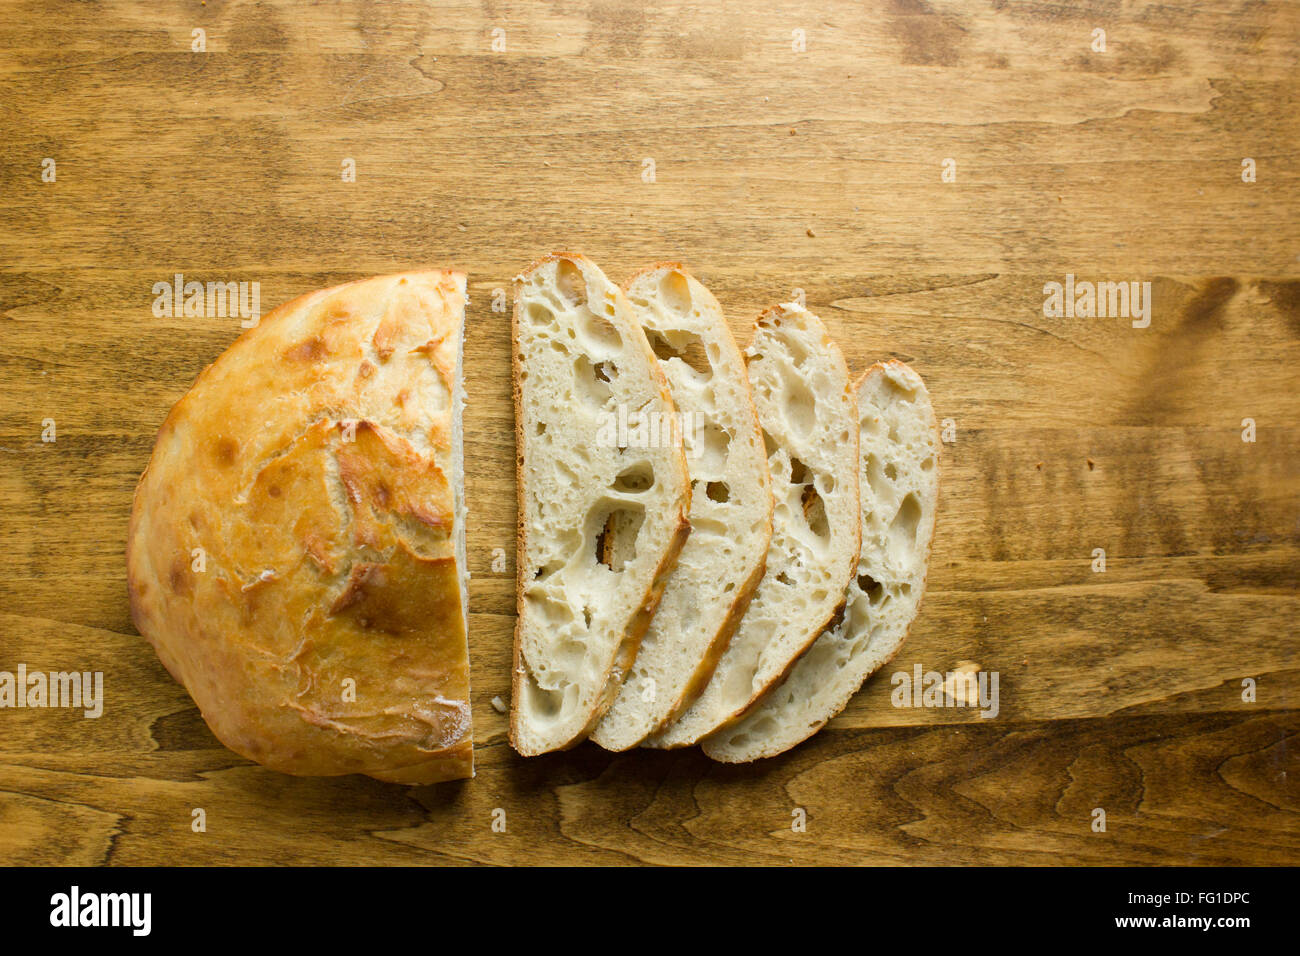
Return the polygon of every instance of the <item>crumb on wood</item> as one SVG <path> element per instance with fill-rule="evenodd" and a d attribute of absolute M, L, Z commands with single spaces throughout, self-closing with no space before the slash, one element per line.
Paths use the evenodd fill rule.
<path fill-rule="evenodd" d="M 508 709 L 500 696 L 494 696 L 491 702 L 492 707 L 499 713 L 504 714 Z"/>
<path fill-rule="evenodd" d="M 806 231 L 806 235 L 811 238 L 816 238 L 814 231 L 809 227 Z"/>
<path fill-rule="evenodd" d="M 1087 464 L 1090 471 L 1094 470 L 1095 466 L 1094 460 L 1090 458 L 1086 458 Z"/>
<path fill-rule="evenodd" d="M 1041 460 L 1036 463 L 1036 469 L 1041 471 L 1045 463 Z"/>

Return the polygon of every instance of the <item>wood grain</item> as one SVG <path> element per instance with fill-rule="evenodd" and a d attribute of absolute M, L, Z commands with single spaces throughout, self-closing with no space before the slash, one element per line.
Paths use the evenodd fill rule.
<path fill-rule="evenodd" d="M 748 4 L 239 2 L 79 4 L 0 0 L 0 640 L 0 669 L 103 670 L 107 701 L 98 721 L 60 710 L 0 710 L 0 863 L 869 863 L 1294 864 L 1300 861 L 1295 624 L 1300 607 L 1300 336 L 1299 5 L 1226 2 L 1116 8 L 1113 4 L 776 2 Z M 653 259 L 685 259 L 720 298 L 742 342 L 756 313 L 801 288 L 859 371 L 889 355 L 914 364 L 951 426 L 928 594 L 910 640 L 888 671 L 945 670 L 966 659 L 1000 675 L 1000 712 L 891 707 L 889 673 L 874 679 L 829 728 L 791 753 L 749 768 L 716 766 L 698 752 L 608 754 L 592 746 L 527 762 L 510 752 L 493 696 L 508 700 L 515 524 L 508 321 L 491 302 L 525 264 L 556 247 L 585 251 L 618 280 Z M 448 262 L 470 272 L 473 304 L 467 341 L 471 604 L 477 779 L 413 791 L 362 779 L 300 780 L 264 771 L 223 749 L 129 623 L 122 558 L 130 496 L 167 409 L 239 332 L 237 319 L 154 317 L 152 285 L 173 278 L 260 282 L 262 309 L 349 278 Z M 1082 280 L 1151 282 L 1152 319 L 1044 317 L 1044 284 L 1070 273 Z M 207 31 L 207 52 L 190 51 L 192 29 Z M 207 833 L 190 830 L 195 807 L 206 809 Z M 356 160 L 357 182 L 341 181 L 343 158 Z M 57 161 L 57 182 L 41 181 L 44 158 Z M 44 419 L 56 420 L 57 442 L 40 441 Z M 1242 159 L 1256 161 L 1257 181 L 1242 182 Z"/>

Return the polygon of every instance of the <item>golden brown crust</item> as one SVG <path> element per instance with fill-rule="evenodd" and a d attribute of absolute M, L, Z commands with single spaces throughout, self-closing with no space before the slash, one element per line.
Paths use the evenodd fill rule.
<path fill-rule="evenodd" d="M 521 371 L 522 364 L 519 346 L 519 311 L 518 278 L 516 278 L 511 334 L 512 348 L 512 396 L 515 424 L 517 521 L 516 530 L 516 618 L 512 659 L 512 678 L 511 687 L 512 701 L 518 701 L 522 692 L 524 672 L 522 642 L 523 603 L 526 583 L 524 579 L 526 564 L 526 490 L 524 464 L 524 445 Z M 512 746 L 518 751 L 518 707 L 512 705 L 510 714 L 509 737 Z M 528 273 L 546 260 L 540 260 L 523 271 Z"/>
<path fill-rule="evenodd" d="M 173 676 L 187 687 L 216 736 L 234 751 L 282 772 L 303 775 L 361 773 L 396 782 L 425 783 L 473 774 L 466 631 L 457 558 L 452 422 L 465 294 L 464 275 L 440 270 L 364 280 L 302 296 L 266 315 L 203 372 L 166 418 L 133 502 L 128 545 L 128 585 L 133 620 Z"/>
<path fill-rule="evenodd" d="M 603 697 L 584 728 L 559 750 L 570 749 L 585 740 L 614 702 L 625 674 L 632 664 L 661 597 L 668 574 L 674 566 L 690 530 L 690 486 L 684 451 L 676 457 L 684 492 L 676 517 L 676 529 L 636 613 L 632 616 L 611 666 L 607 672 Z M 595 264 L 583 254 L 559 251 L 534 261 L 516 277 L 512 324 L 512 397 L 515 415 L 517 520 L 516 539 L 516 594 L 517 604 L 513 654 L 512 701 L 520 701 L 525 673 L 521 631 L 524 611 L 526 548 L 527 543 L 522 392 L 520 374 L 523 370 L 518 346 L 520 301 L 518 290 L 520 279 L 545 263 L 566 260 Z M 649 344 L 642 334 L 640 343 L 665 408 L 671 412 L 674 408 L 668 383 Z M 520 708 L 515 704 L 511 709 L 509 736 L 511 746 L 521 753 L 519 739 Z"/>

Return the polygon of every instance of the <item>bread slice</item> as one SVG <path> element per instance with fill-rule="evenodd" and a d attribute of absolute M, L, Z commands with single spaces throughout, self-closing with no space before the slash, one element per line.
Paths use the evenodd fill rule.
<path fill-rule="evenodd" d="M 612 703 L 632 662 L 689 529 L 690 492 L 681 433 L 666 380 L 624 294 L 590 261 L 579 255 L 557 254 L 545 258 L 514 280 L 513 360 L 519 506 L 518 549 L 518 599 L 510 738 L 515 750 L 526 756 L 569 747 L 585 738 Z"/>
<path fill-rule="evenodd" d="M 682 423 L 692 490 L 690 518 L 692 531 L 665 586 L 664 594 L 618 697 L 590 736 L 593 741 L 610 750 L 627 750 L 671 721 L 698 696 L 712 675 L 763 574 L 771 532 L 772 499 L 765 450 L 742 357 L 715 297 L 679 263 L 654 265 L 633 277 L 624 287 L 670 386 Z"/>
<path fill-rule="evenodd" d="M 188 689 L 213 733 L 232 750 L 278 771 L 299 775 L 365 774 L 386 781 L 420 784 L 471 776 L 473 755 L 466 620 L 465 513 L 461 477 L 462 338 L 467 297 L 464 273 L 436 270 L 372 278 L 303 296 L 268 313 L 208 367 L 169 413 L 135 493 L 127 544 L 127 573 L 132 619 L 170 673 Z"/>
<path fill-rule="evenodd" d="M 743 762 L 779 754 L 812 735 L 840 711 L 869 675 L 889 661 L 900 648 L 916 615 L 924 589 L 938 493 L 939 440 L 934 415 L 925 385 L 912 368 L 893 360 L 870 368 L 857 388 L 860 430 L 862 546 L 856 577 L 850 582 L 844 619 L 825 631 L 799 660 L 783 683 L 736 723 L 704 741 L 703 748 L 711 758 L 725 762 Z"/>
<path fill-rule="evenodd" d="M 857 422 L 845 359 L 815 314 L 789 303 L 761 315 L 747 353 L 747 369 L 764 438 L 774 498 L 773 529 L 764 576 L 739 627 L 702 695 L 678 720 L 646 743 L 658 747 L 689 746 L 740 716 L 752 702 L 776 684 L 843 606 L 847 584 L 857 564 L 860 539 Z"/>

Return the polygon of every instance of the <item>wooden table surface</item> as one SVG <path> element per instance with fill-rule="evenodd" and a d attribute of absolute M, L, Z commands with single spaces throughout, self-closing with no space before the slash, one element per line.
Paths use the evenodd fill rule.
<path fill-rule="evenodd" d="M 99 720 L 66 710 L 0 710 L 0 863 L 582 863 L 1297 864 L 1300 860 L 1298 589 L 1300 577 L 1300 239 L 1299 5 L 1240 2 L 1174 4 L 895 3 L 389 2 L 2 3 L 0 25 L 0 669 L 103 671 L 106 704 Z M 527 761 L 512 753 L 493 697 L 509 698 L 515 519 L 508 316 L 491 309 L 495 292 L 532 259 L 557 248 L 584 251 L 617 280 L 654 259 L 685 260 L 721 299 L 742 343 L 757 312 L 801 288 L 859 371 L 885 356 L 908 360 L 926 379 L 949 433 L 928 593 L 908 644 L 827 730 L 783 757 L 744 767 L 715 765 L 697 750 L 609 754 L 594 746 Z M 411 790 L 363 778 L 297 779 L 261 769 L 223 748 L 129 622 L 123 555 L 130 497 L 168 408 L 240 332 L 237 318 L 154 316 L 155 282 L 258 281 L 262 311 L 309 290 L 368 275 L 448 262 L 470 272 L 468 468 L 476 780 Z M 890 672 L 947 669 L 966 659 L 1000 675 L 1000 712 L 891 707 Z M 1151 282 L 1151 320 L 1044 315 L 1046 282 Z"/>

